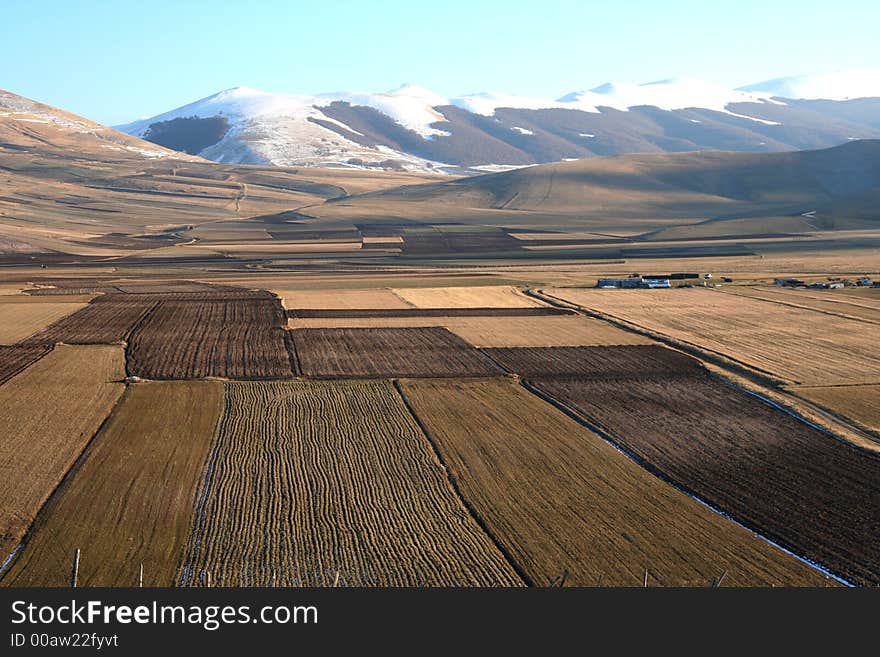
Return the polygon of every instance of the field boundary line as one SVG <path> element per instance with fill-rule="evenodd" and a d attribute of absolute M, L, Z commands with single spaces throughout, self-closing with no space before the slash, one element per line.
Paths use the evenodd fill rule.
<path fill-rule="evenodd" d="M 398 379 L 392 379 L 391 383 L 398 394 L 407 411 L 421 431 L 446 474 L 446 478 L 460 503 L 481 529 L 493 543 L 511 567 L 528 587 L 535 587 L 536 583 L 522 568 L 491 530 L 483 518 L 467 500 L 455 479 L 451 470 L 444 459 L 438 445 L 412 406 L 401 386 Z"/>
<path fill-rule="evenodd" d="M 198 484 L 194 487 L 192 519 L 187 538 L 187 542 L 196 541 L 196 545 L 200 546 L 205 531 L 204 526 L 206 521 L 205 508 L 205 502 L 209 494 L 213 481 L 214 470 L 219 457 L 218 448 L 220 440 L 220 428 L 223 421 L 227 403 L 227 381 L 220 381 L 221 391 L 219 407 L 209 447 L 199 475 Z M 180 558 L 175 574 L 176 587 L 191 586 L 194 578 L 187 565 L 187 545 L 181 545 Z M 210 586 L 209 580 L 206 586 Z M 196 586 L 202 585 L 197 582 Z"/>
<path fill-rule="evenodd" d="M 791 397 L 824 418 L 832 426 L 820 425 L 822 431 L 838 441 L 842 441 L 869 453 L 877 453 L 859 444 L 834 428 L 835 424 L 857 437 L 870 443 L 880 445 L 880 442 L 874 432 L 868 431 L 852 421 L 800 396 L 790 389 L 801 385 L 776 378 L 769 373 L 765 376 L 760 369 L 755 368 L 723 354 L 663 335 L 633 323 L 560 299 L 541 290 L 536 291 L 529 289 L 525 293 L 545 300 L 553 306 L 573 309 L 579 314 L 609 323 L 623 330 L 647 337 L 668 347 L 709 363 L 720 370 L 740 376 L 758 386 L 762 386 L 780 395 Z M 794 402 L 772 401 L 811 426 L 815 423 L 807 419 L 794 406 Z M 731 383 L 747 391 L 751 389 L 732 381 L 723 375 L 718 375 L 727 383 Z M 763 395 L 760 391 L 755 391 L 759 395 Z"/>
<path fill-rule="evenodd" d="M 764 541 L 824 574 L 849 587 L 856 585 L 837 574 L 825 566 L 800 555 L 776 537 L 764 533 L 745 523 L 705 500 L 657 467 L 646 461 L 628 449 L 616 440 L 613 435 L 578 412 L 532 383 L 524 379 L 520 379 L 520 385 L 528 391 L 565 414 L 626 457 L 634 463 L 659 479 L 720 516 L 743 528 Z"/>
<path fill-rule="evenodd" d="M 722 289 L 721 293 L 735 296 L 794 308 L 824 314 L 831 316 L 845 319 L 850 321 L 854 321 L 876 325 L 880 325 L 880 322 L 871 319 L 840 313 L 825 309 L 816 308 L 804 305 L 800 305 L 788 300 L 767 298 L 759 296 L 752 296 Z M 827 300 L 817 300 L 821 302 Z"/>
<path fill-rule="evenodd" d="M 4 574 L 15 561 L 14 557 L 26 546 L 33 532 L 34 527 L 39 521 L 61 489 L 68 483 L 69 479 L 76 475 L 89 455 L 97 438 L 104 429 L 118 407 L 128 395 L 129 386 L 125 385 L 124 390 L 115 401 L 97 429 L 89 439 L 75 460 L 43 502 L 28 527 L 21 540 L 12 553 L 8 555 L 0 568 L 0 585 L 1 587 Z"/>
<path fill-rule="evenodd" d="M 724 384 L 739 390 L 784 413 L 856 451 L 866 455 L 873 459 L 880 459 L 880 454 L 868 448 L 860 446 L 845 438 L 837 435 L 824 427 L 806 418 L 795 409 L 788 408 L 784 404 L 775 401 L 758 392 L 745 387 L 720 375 L 710 372 L 709 375 L 721 380 Z M 803 400 L 806 405 L 810 406 L 813 410 L 822 412 L 837 417 L 829 411 L 825 411 L 821 406 Z M 870 438 L 876 442 L 869 434 L 865 438 Z"/>
<path fill-rule="evenodd" d="M 153 304 L 131 328 L 126 334 L 124 339 L 125 343 L 124 355 L 125 357 L 125 372 L 127 377 L 132 376 L 129 365 L 129 352 L 131 337 L 156 310 L 163 301 L 155 301 Z"/>
<path fill-rule="evenodd" d="M 57 345 L 53 343 L 54 344 L 49 345 L 49 348 L 44 350 L 42 354 L 32 361 L 28 362 L 24 364 L 13 372 L 4 380 L 0 381 L 0 386 L 1 386 L 13 380 L 16 376 L 35 364 L 55 349 Z M 13 345 L 9 346 L 19 346 L 20 342 Z"/>
<path fill-rule="evenodd" d="M 791 385 L 800 385 L 800 382 L 785 380 L 768 371 L 751 365 L 723 353 L 708 349 L 686 341 L 670 337 L 632 322 L 561 299 L 542 291 L 529 290 L 525 293 L 558 307 L 563 307 L 567 304 L 581 314 L 585 316 L 604 321 L 624 330 L 644 336 L 692 356 L 711 361 L 718 366 L 733 369 L 768 386 Z"/>

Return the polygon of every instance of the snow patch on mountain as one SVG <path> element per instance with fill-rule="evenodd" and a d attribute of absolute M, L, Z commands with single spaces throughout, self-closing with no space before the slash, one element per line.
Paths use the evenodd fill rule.
<path fill-rule="evenodd" d="M 783 98 L 803 99 L 849 100 L 859 98 L 880 97 L 880 69 L 837 71 L 832 73 L 778 78 L 743 87 L 739 90 L 751 93 L 755 92 Z"/>

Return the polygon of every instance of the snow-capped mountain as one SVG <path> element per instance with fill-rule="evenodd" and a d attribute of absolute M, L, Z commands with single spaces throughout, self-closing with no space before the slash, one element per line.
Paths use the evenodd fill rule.
<path fill-rule="evenodd" d="M 778 97 L 796 99 L 822 99 L 839 101 L 872 97 L 880 97 L 880 69 L 876 70 L 862 70 L 842 71 L 826 74 L 808 75 L 780 78 L 742 87 L 741 91 L 751 93 L 766 94 Z"/>
<path fill-rule="evenodd" d="M 854 139 L 880 138 L 880 71 L 863 71 L 773 80 L 735 89 L 692 79 L 672 79 L 644 84 L 610 83 L 550 99 L 486 92 L 447 98 L 412 83 L 386 93 L 328 93 L 316 95 L 275 94 L 244 87 L 230 89 L 154 117 L 117 127 L 129 134 L 223 163 L 266 163 L 291 166 L 353 166 L 445 171 L 486 170 L 592 156 L 636 152 L 718 149 L 753 151 L 774 151 L 832 146 Z"/>

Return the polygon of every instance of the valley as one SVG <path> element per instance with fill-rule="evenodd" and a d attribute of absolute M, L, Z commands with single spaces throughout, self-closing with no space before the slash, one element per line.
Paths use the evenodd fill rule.
<path fill-rule="evenodd" d="M 146 586 L 876 586 L 880 579 L 880 436 L 876 394 L 880 375 L 875 336 L 880 311 L 880 221 L 874 204 L 880 184 L 880 140 L 865 139 L 818 150 L 659 152 L 606 155 L 470 176 L 361 167 L 218 163 L 150 143 L 3 91 L 0 101 L 0 470 L 5 471 L 0 586 L 65 586 L 74 550 L 80 550 L 79 586 L 131 586 L 142 571 Z M 336 98 L 317 113 L 365 133 L 367 117 Z M 611 279 L 618 289 L 599 289 L 598 279 Z"/>

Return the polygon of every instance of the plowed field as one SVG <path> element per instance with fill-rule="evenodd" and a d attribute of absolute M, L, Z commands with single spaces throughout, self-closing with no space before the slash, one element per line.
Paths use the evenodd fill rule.
<path fill-rule="evenodd" d="M 458 500 L 428 442 L 389 382 L 257 382 L 227 384 L 224 412 L 206 468 L 191 538 L 187 546 L 180 581 L 184 585 L 265 585 L 292 586 L 335 585 L 514 585 L 522 583 L 511 566 Z"/>
<path fill-rule="evenodd" d="M 651 585 L 680 586 L 708 586 L 726 572 L 723 582 L 732 585 L 821 585 L 829 579 L 658 479 L 573 420 L 511 381 L 497 379 L 470 381 L 403 381 L 401 386 L 467 500 L 534 583 L 545 586 L 564 576 L 566 585 L 642 586 L 647 568 Z"/>
<path fill-rule="evenodd" d="M 442 327 L 422 328 L 299 329 L 290 332 L 303 375 L 319 378 L 346 377 L 408 377 L 489 376 L 501 373 L 484 355 Z"/>
<path fill-rule="evenodd" d="M 163 301 L 138 328 L 131 337 L 128 352 L 129 372 L 150 379 L 186 379 L 212 377 L 243 379 L 272 378 L 290 378 L 292 373 L 283 327 L 287 322 L 278 300 L 254 300 L 242 299 L 230 301 Z"/>

